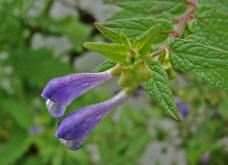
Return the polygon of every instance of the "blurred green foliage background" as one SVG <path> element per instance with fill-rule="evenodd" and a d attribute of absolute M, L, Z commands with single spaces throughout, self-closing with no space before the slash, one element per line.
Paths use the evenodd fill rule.
<path fill-rule="evenodd" d="M 77 72 L 78 68 L 74 64 L 80 56 L 85 56 L 86 51 L 82 46 L 82 42 L 90 40 L 103 39 L 94 28 L 93 23 L 98 21 L 94 15 L 78 6 L 70 6 L 67 0 L 44 0 L 38 2 L 34 0 L 0 0 L 0 122 L 0 165 L 73 165 L 77 164 L 84 165 L 98 164 L 107 165 L 117 165 L 121 164 L 128 165 L 138 164 L 149 165 L 198 165 L 203 164 L 202 159 L 207 153 L 210 158 L 207 164 L 216 165 L 228 165 L 228 99 L 227 94 L 212 87 L 190 74 L 179 73 L 178 79 L 171 84 L 176 97 L 182 100 L 183 104 L 190 106 L 190 113 L 182 123 L 176 123 L 163 114 L 151 100 L 144 94 L 136 98 L 132 98 L 126 103 L 114 111 L 96 128 L 79 151 L 71 151 L 62 145 L 54 135 L 60 119 L 54 119 L 48 113 L 45 105 L 45 101 L 41 99 L 40 95 L 44 87 L 49 80 L 55 77 Z M 114 95 L 104 86 L 83 95 L 67 109 L 74 110 L 85 105 L 96 103 L 104 100 Z M 59 53 L 55 48 L 49 48 L 44 44 L 38 46 L 33 42 L 36 35 L 46 38 L 54 37 L 56 41 L 64 36 L 71 45 Z M 60 3 L 77 12 L 58 18 L 53 17 L 50 13 L 56 3 Z M 130 104 L 141 101 L 143 106 L 136 108 Z M 90 2 L 92 7 L 96 0 Z M 88 64 L 93 63 L 92 59 Z M 64 11 L 59 10 L 60 14 Z"/>

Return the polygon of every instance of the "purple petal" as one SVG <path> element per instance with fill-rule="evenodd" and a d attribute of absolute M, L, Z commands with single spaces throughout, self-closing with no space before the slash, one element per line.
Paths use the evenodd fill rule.
<path fill-rule="evenodd" d="M 113 109 L 119 105 L 124 101 L 127 99 L 128 95 L 123 91 L 122 91 L 112 98 L 104 102 L 84 107 L 67 115 L 60 123 L 58 129 L 56 133 L 56 137 L 60 139 L 62 143 L 71 149 L 75 150 L 79 148 L 82 144 L 89 134 L 104 117 Z"/>
<path fill-rule="evenodd" d="M 182 104 L 181 100 L 179 98 L 175 98 L 175 102 L 178 108 L 181 108 Z"/>
<path fill-rule="evenodd" d="M 144 92 L 144 88 L 141 86 L 139 86 L 138 90 L 134 93 L 133 97 L 138 97 Z"/>
<path fill-rule="evenodd" d="M 183 118 L 184 119 L 188 116 L 190 109 L 189 105 L 187 103 L 183 102 L 178 98 L 175 98 L 175 102 L 179 110 L 179 111 Z"/>
<path fill-rule="evenodd" d="M 30 130 L 28 131 L 30 135 L 35 135 L 39 134 L 43 132 L 43 127 L 39 126 L 32 126 L 28 129 Z"/>
<path fill-rule="evenodd" d="M 180 113 L 184 119 L 185 118 L 188 116 L 190 110 L 189 106 L 185 105 L 187 106 L 183 106 L 180 110 Z"/>
<path fill-rule="evenodd" d="M 207 151 L 207 153 L 206 151 L 202 157 L 202 163 L 204 164 L 208 164 L 210 159 L 210 152 Z"/>
<path fill-rule="evenodd" d="M 104 71 L 106 72 L 94 73 L 85 73 L 73 74 L 66 76 L 54 79 L 49 82 L 44 89 L 41 95 L 44 99 L 47 99 L 46 103 L 48 110 L 51 115 L 55 117 L 59 117 L 63 116 L 66 108 L 72 101 L 86 92 L 92 88 L 112 78 L 110 71 Z"/>

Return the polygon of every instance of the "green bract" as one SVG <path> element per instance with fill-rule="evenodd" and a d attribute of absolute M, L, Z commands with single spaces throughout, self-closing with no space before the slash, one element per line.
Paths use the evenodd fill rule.
<path fill-rule="evenodd" d="M 121 86 L 126 88 L 130 93 L 134 92 L 142 81 L 145 81 L 151 78 L 153 74 L 151 70 L 148 65 L 149 55 L 154 38 L 156 38 L 160 30 L 160 24 L 153 26 L 146 31 L 140 36 L 133 41 L 130 41 L 124 34 L 116 32 L 100 24 L 96 23 L 97 28 L 104 36 L 113 41 L 117 43 L 111 44 L 96 42 L 88 42 L 84 44 L 86 48 L 99 53 L 117 62 L 116 66 L 112 70 L 112 74 L 115 76 L 120 76 L 118 84 Z"/>

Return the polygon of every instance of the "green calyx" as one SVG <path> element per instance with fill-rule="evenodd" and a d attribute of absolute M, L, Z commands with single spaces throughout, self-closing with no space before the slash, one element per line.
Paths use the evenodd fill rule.
<path fill-rule="evenodd" d="M 162 64 L 162 68 L 167 72 L 169 80 L 173 80 L 176 79 L 177 75 L 170 62 L 170 57 L 168 49 L 166 49 L 165 54 L 158 60 L 160 60 Z"/>
<path fill-rule="evenodd" d="M 133 87 L 127 87 L 124 89 L 126 93 L 130 95 L 135 93 L 139 87 L 140 86 L 137 86 Z"/>
<path fill-rule="evenodd" d="M 144 59 L 139 59 L 132 64 L 128 66 L 125 66 L 120 64 L 116 64 L 111 70 L 111 74 L 114 76 L 120 76 L 118 83 L 121 86 L 125 88 L 126 93 L 131 94 L 133 94 L 137 90 L 139 85 L 141 82 L 149 80 L 153 75 L 153 73 Z"/>
<path fill-rule="evenodd" d="M 166 69 L 166 71 L 168 75 L 169 80 L 173 80 L 177 78 L 177 75 L 174 69 L 172 67 L 168 69 Z"/>
<path fill-rule="evenodd" d="M 118 84 L 123 87 L 133 87 L 138 85 L 138 82 L 135 76 L 135 72 L 134 68 L 130 66 L 131 67 L 123 67 L 121 71 L 120 80 L 119 78 Z"/>
<path fill-rule="evenodd" d="M 148 80 L 153 76 L 153 72 L 152 71 L 144 60 L 140 60 L 138 61 L 134 64 L 136 72 L 136 76 L 139 81 L 144 81 Z"/>
<path fill-rule="evenodd" d="M 120 76 L 122 68 L 123 67 L 119 64 L 116 64 L 111 70 L 111 74 L 114 76 Z"/>
<path fill-rule="evenodd" d="M 135 92 L 141 82 L 149 80 L 153 75 L 153 73 L 149 66 L 147 62 L 150 61 L 150 52 L 152 49 L 152 45 L 157 38 L 157 35 L 160 34 L 161 28 L 159 23 L 151 27 L 140 36 L 134 40 L 130 40 L 125 34 L 117 32 L 103 25 L 96 23 L 95 25 L 98 30 L 107 38 L 113 41 L 115 43 L 111 43 L 95 42 L 97 43 L 88 42 L 83 45 L 88 49 L 99 53 L 118 63 L 111 69 L 111 74 L 114 76 L 120 76 L 118 83 L 120 86 L 124 87 L 126 92 L 129 94 L 131 94 Z"/>

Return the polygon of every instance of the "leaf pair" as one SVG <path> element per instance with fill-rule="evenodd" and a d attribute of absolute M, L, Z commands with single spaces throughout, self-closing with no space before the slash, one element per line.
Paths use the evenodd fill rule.
<path fill-rule="evenodd" d="M 126 64 L 130 55 L 135 49 L 140 50 L 141 56 L 147 55 L 146 54 L 150 51 L 152 43 L 153 43 L 153 39 L 156 38 L 160 28 L 160 24 L 152 27 L 148 30 L 141 36 L 138 38 L 132 43 L 130 41 L 127 37 L 127 36 L 121 33 L 118 33 L 106 27 L 99 24 L 96 24 L 97 29 L 106 37 L 111 40 L 117 43 L 113 44 L 111 44 L 100 42 L 88 42 L 84 44 L 85 47 L 90 50 L 94 51 L 103 55 L 107 57 L 112 60 L 122 64 Z"/>

